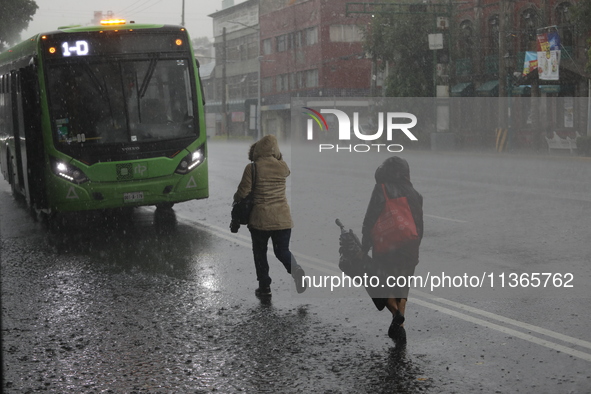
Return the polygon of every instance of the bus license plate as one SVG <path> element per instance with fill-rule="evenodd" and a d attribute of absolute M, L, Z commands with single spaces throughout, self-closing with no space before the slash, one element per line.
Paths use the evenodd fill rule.
<path fill-rule="evenodd" d="M 124 202 L 133 202 L 142 201 L 144 198 L 144 193 L 142 192 L 130 192 L 128 193 L 124 193 L 123 196 Z"/>

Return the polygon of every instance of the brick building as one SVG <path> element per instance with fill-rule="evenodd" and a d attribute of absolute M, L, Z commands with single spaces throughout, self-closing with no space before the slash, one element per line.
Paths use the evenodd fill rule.
<path fill-rule="evenodd" d="M 292 97 L 347 97 L 379 94 L 379 81 L 372 77 L 372 63 L 366 58 L 362 45 L 361 25 L 368 23 L 369 15 L 354 17 L 346 15 L 347 0 L 249 0 L 242 3 L 230 6 L 213 14 L 216 55 L 216 69 L 212 77 L 215 85 L 213 97 L 208 97 L 208 119 L 214 119 L 215 112 L 216 135 L 223 134 L 223 123 L 220 119 L 226 116 L 230 136 L 255 135 L 249 105 L 258 101 L 260 88 L 261 134 L 275 134 L 283 138 L 290 138 L 290 103 Z M 225 94 L 227 115 L 223 115 L 222 102 Z M 225 84 L 222 80 L 225 66 Z M 225 42 L 222 34 L 225 27 Z"/>
<path fill-rule="evenodd" d="M 589 76 L 585 72 L 585 35 L 578 31 L 571 21 L 569 9 L 580 0 L 471 0 L 452 3 L 446 0 L 378 2 L 352 2 L 348 0 L 248 0 L 236 5 L 227 0 L 227 7 L 213 14 L 216 55 L 216 65 L 209 82 L 212 91 L 207 98 L 208 129 L 213 122 L 216 134 L 256 137 L 257 132 L 290 138 L 291 99 L 295 97 L 315 97 L 330 98 L 378 96 L 382 94 L 381 77 L 367 57 L 362 44 L 362 27 L 370 23 L 372 13 L 358 10 L 426 12 L 434 17 L 434 33 L 443 32 L 447 55 L 433 57 L 444 64 L 438 64 L 435 78 L 438 96 L 467 97 L 513 97 L 508 108 L 491 111 L 481 117 L 479 126 L 464 117 L 474 117 L 474 112 L 451 108 L 449 124 L 459 146 L 494 146 L 494 129 L 509 121 L 501 119 L 505 111 L 512 113 L 511 125 L 517 145 L 543 148 L 545 134 L 557 131 L 561 136 L 583 134 L 586 111 L 575 98 L 589 96 Z M 527 52 L 536 51 L 537 33 L 548 31 L 558 32 L 561 39 L 560 79 L 552 81 L 540 80 L 536 69 L 522 76 Z M 566 122 L 567 112 L 574 114 L 572 121 Z"/>
<path fill-rule="evenodd" d="M 262 76 L 262 123 L 264 132 L 290 136 L 290 103 L 292 97 L 362 97 L 379 93 L 372 77 L 372 67 L 371 60 L 367 58 L 362 46 L 362 33 L 361 26 L 369 21 L 369 15 L 352 17 L 346 15 L 346 5 L 349 0 L 303 0 L 291 1 L 261 0 L 260 7 L 261 46 L 262 52 L 261 72 Z"/>
<path fill-rule="evenodd" d="M 452 59 L 450 70 L 451 95 L 458 97 L 474 96 L 481 97 L 511 96 L 512 126 L 516 146 L 542 148 L 546 145 L 543 136 L 556 130 L 562 137 L 575 137 L 577 133 L 584 134 L 586 127 L 586 109 L 576 97 L 586 97 L 589 93 L 589 76 L 585 71 L 586 53 L 585 55 L 587 32 L 578 32 L 572 21 L 569 10 L 578 0 L 471 0 L 455 5 L 453 11 L 453 23 L 451 27 Z M 524 75 L 526 52 L 534 53 L 537 49 L 537 33 L 554 32 L 560 36 L 561 55 L 558 71 L 559 79 L 552 81 L 539 79 L 537 68 Z M 482 127 L 479 131 L 462 129 L 462 125 L 469 122 L 455 121 L 455 131 L 461 145 L 489 144 L 494 137 L 490 129 Z M 574 111 L 573 121 L 565 122 L 565 111 Z"/>

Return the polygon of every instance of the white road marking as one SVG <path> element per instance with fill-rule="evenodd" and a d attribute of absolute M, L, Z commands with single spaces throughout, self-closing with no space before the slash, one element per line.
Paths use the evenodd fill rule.
<path fill-rule="evenodd" d="M 562 345 L 528 334 L 478 318 L 427 302 L 419 298 L 413 298 L 412 302 L 434 310 L 439 311 L 460 319 L 473 323 L 481 325 L 485 327 L 499 331 L 508 335 L 522 339 L 548 348 L 554 350 L 591 362 L 591 354 L 576 350 L 566 346 Z"/>
<path fill-rule="evenodd" d="M 427 308 L 439 311 L 462 320 L 477 324 L 538 345 L 554 350 L 591 362 L 591 354 L 568 347 L 530 334 L 469 315 L 466 313 L 473 313 L 501 323 L 510 325 L 578 346 L 591 349 L 591 342 L 572 337 L 533 325 L 515 320 L 456 302 L 439 297 L 435 297 L 423 292 L 413 289 L 413 294 L 419 296 L 413 298 L 412 302 Z M 227 230 L 214 225 L 201 223 L 182 216 L 184 221 L 197 225 L 214 235 L 248 248 L 252 248 L 250 237 L 238 233 L 234 234 Z M 308 256 L 301 253 L 291 251 L 298 259 L 305 260 L 307 264 L 301 264 L 331 274 L 341 274 L 335 263 L 330 263 L 324 260 Z M 442 306 L 436 303 L 444 304 L 459 309 L 460 311 L 453 310 Z M 313 266 L 307 262 L 314 262 Z M 427 301 L 419 297 L 427 298 Z"/>
<path fill-rule="evenodd" d="M 443 217 L 432 215 L 427 214 L 423 214 L 423 216 L 439 219 L 444 220 L 456 222 L 461 223 L 468 223 L 468 221 Z"/>
<path fill-rule="evenodd" d="M 506 317 L 466 305 L 439 297 L 434 297 L 426 293 L 413 289 L 413 294 L 428 298 L 429 300 L 452 306 L 461 310 L 465 311 L 486 317 L 490 319 L 496 320 L 506 324 L 510 324 L 526 330 L 534 332 L 566 342 L 574 344 L 574 345 L 591 349 L 591 342 L 575 338 L 559 333 Z"/>

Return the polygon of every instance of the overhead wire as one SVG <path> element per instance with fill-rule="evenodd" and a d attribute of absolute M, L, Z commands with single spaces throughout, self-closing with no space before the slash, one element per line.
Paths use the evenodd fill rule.
<path fill-rule="evenodd" d="M 147 5 L 152 0 L 147 0 L 134 8 L 132 8 L 127 10 L 126 13 L 131 13 L 138 14 L 145 11 L 146 10 L 163 1 L 164 0 L 157 0 L 151 4 Z M 140 8 L 145 5 L 146 5 L 144 8 Z"/>
<path fill-rule="evenodd" d="M 126 11 L 130 8 L 134 6 L 138 3 L 139 3 L 144 0 L 138 0 L 136 1 L 124 8 L 117 11 L 116 14 L 120 14 Z M 145 0 L 148 1 L 150 0 Z"/>

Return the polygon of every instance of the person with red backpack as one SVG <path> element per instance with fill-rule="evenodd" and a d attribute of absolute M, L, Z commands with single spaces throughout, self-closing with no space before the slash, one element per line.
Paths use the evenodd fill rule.
<path fill-rule="evenodd" d="M 364 219 L 362 230 L 361 252 L 365 256 L 372 248 L 372 275 L 378 276 L 382 284 L 387 283 L 388 277 L 411 277 L 419 260 L 419 248 L 423 235 L 423 196 L 414 189 L 410 179 L 410 169 L 407 161 L 397 156 L 386 159 L 375 171 L 375 183 Z M 404 329 L 405 312 L 409 291 L 408 280 L 405 287 L 385 286 L 368 290 L 376 307 L 381 311 L 386 307 L 392 314 L 392 320 L 388 332 L 389 337 L 396 341 L 398 345 L 406 342 L 406 333 Z"/>

